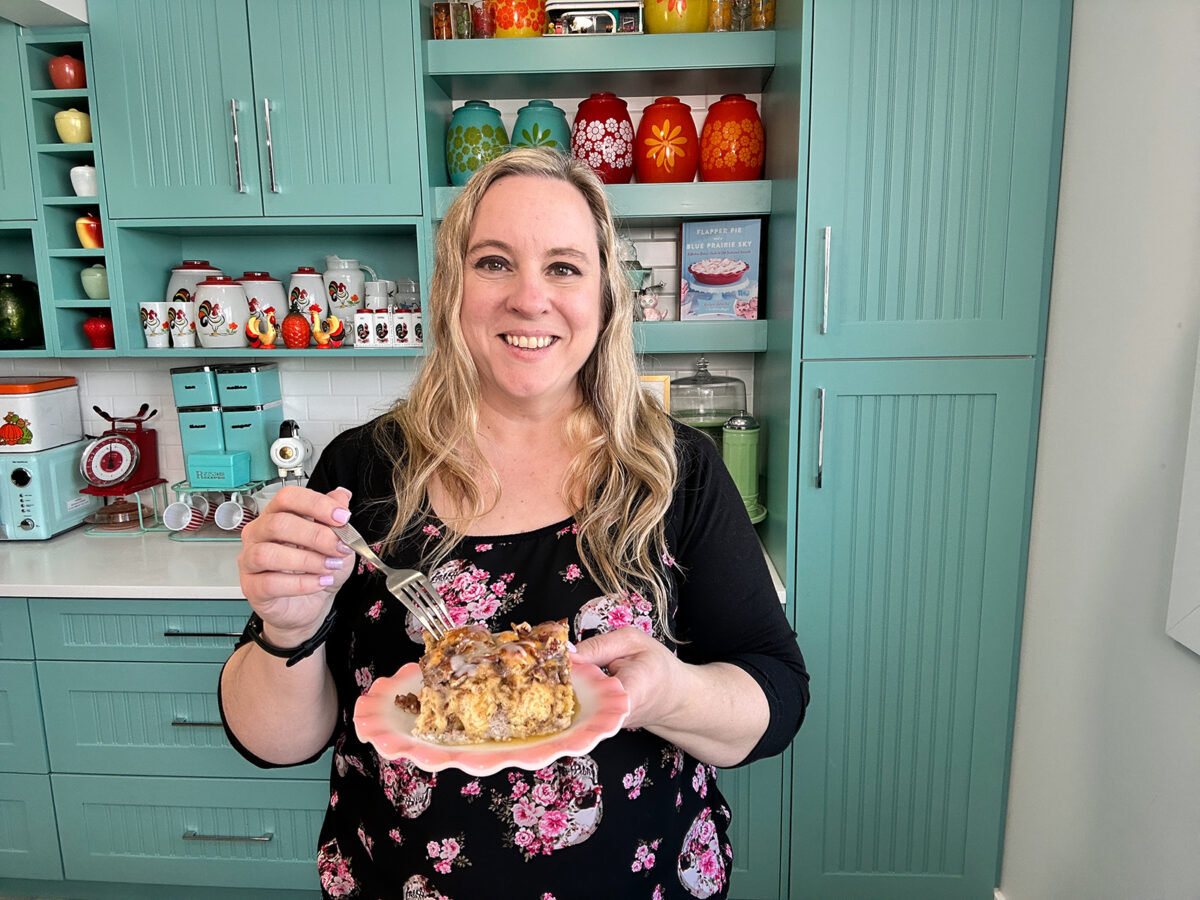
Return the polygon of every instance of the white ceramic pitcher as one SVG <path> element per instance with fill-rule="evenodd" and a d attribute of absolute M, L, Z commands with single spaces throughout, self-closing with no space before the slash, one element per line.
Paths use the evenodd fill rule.
<path fill-rule="evenodd" d="M 326 269 L 324 278 L 329 298 L 329 313 L 344 321 L 353 322 L 355 310 L 362 308 L 365 292 L 365 280 L 364 271 L 370 273 L 372 280 L 378 280 L 376 273 L 369 266 L 361 265 L 357 259 L 340 258 L 336 255 L 326 255 Z M 353 341 L 353 331 L 347 331 L 348 335 Z"/>

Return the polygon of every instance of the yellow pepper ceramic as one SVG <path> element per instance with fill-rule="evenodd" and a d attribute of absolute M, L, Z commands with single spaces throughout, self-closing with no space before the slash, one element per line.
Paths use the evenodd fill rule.
<path fill-rule="evenodd" d="M 707 31 L 708 17 L 708 0 L 643 0 L 644 10 L 644 25 L 647 32 L 653 34 L 703 32 Z"/>

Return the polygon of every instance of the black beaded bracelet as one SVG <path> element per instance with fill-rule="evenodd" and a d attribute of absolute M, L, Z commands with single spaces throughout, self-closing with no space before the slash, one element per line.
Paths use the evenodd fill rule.
<path fill-rule="evenodd" d="M 336 616 L 336 607 L 332 607 L 316 633 L 298 646 L 290 648 L 277 647 L 266 640 L 263 633 L 264 622 L 256 612 L 251 614 L 244 632 L 247 637 L 270 655 L 286 659 L 286 666 L 290 667 L 309 656 L 325 641 L 333 626 Z"/>

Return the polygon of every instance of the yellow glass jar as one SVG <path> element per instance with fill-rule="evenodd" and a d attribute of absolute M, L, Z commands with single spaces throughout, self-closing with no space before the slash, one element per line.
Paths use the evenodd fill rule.
<path fill-rule="evenodd" d="M 708 0 L 643 0 L 644 14 L 644 27 L 648 33 L 653 34 L 706 32 L 708 28 Z"/>
<path fill-rule="evenodd" d="M 545 29 L 546 17 L 544 0 L 487 0 L 495 14 L 495 38 L 541 37 Z"/>

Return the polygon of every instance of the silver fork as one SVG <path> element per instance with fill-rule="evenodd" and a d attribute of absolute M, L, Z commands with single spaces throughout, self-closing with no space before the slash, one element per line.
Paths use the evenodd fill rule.
<path fill-rule="evenodd" d="M 454 625 L 444 601 L 425 574 L 413 569 L 395 569 L 385 564 L 353 526 L 346 524 L 332 527 L 340 539 L 386 576 L 386 587 L 410 611 L 423 627 L 437 638 L 441 638 Z"/>

